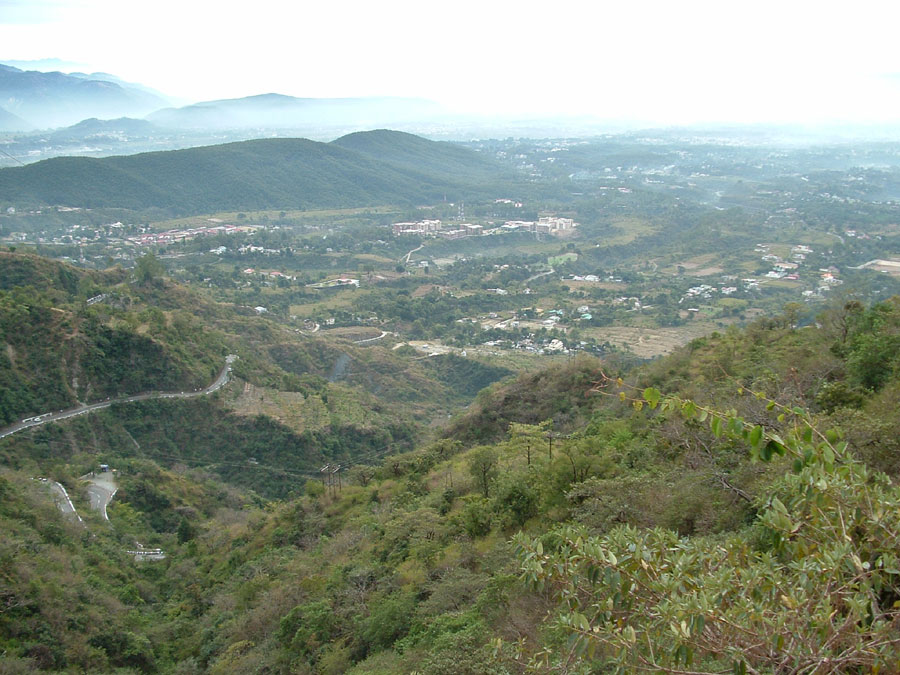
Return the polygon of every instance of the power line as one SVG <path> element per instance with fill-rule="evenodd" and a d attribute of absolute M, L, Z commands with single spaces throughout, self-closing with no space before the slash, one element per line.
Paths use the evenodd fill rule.
<path fill-rule="evenodd" d="M 25 163 L 20 160 L 16 157 L 7 152 L 1 148 L 0 149 L 0 153 L 1 153 L 20 164 L 20 165 L 25 166 Z"/>

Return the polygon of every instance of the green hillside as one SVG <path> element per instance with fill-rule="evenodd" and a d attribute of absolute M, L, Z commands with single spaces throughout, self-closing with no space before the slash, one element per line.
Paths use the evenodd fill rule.
<path fill-rule="evenodd" d="M 363 144 L 366 153 L 352 148 L 360 142 L 319 143 L 303 139 L 264 139 L 181 150 L 98 159 L 88 158 L 56 158 L 25 166 L 0 170 L 0 200 L 21 205 L 66 205 L 90 208 L 113 207 L 131 209 L 164 208 L 175 214 L 274 208 L 314 209 L 390 204 L 408 205 L 441 200 L 446 196 L 484 195 L 484 180 L 495 168 L 476 152 L 395 132 L 391 136 Z M 392 161 L 383 161 L 372 146 L 383 148 Z"/>
<path fill-rule="evenodd" d="M 374 160 L 388 164 L 398 169 L 423 175 L 423 179 L 429 176 L 450 181 L 456 176 L 465 175 L 486 179 L 493 183 L 503 178 L 510 179 L 508 169 L 502 167 L 492 159 L 463 147 L 446 142 L 434 142 L 414 135 L 396 131 L 383 129 L 379 130 L 351 133 L 333 141 L 329 144 L 362 154 Z"/>
<path fill-rule="evenodd" d="M 626 373 L 598 360 L 582 360 L 487 390 L 466 422 L 491 444 L 468 446 L 450 437 L 348 472 L 340 488 L 305 478 L 305 495 L 269 502 L 224 487 L 187 457 L 171 471 L 157 467 L 152 453 L 228 442 L 223 467 L 241 462 L 253 428 L 268 435 L 253 451 L 272 454 L 240 472 L 277 473 L 291 454 L 275 424 L 220 416 L 215 400 L 179 410 L 197 431 L 167 431 L 161 404 L 81 420 L 67 433 L 80 443 L 101 442 L 123 422 L 144 454 L 118 457 L 121 486 L 105 524 L 87 508 L 79 475 L 91 466 L 89 453 L 59 459 L 51 475 L 67 485 L 92 537 L 52 508 L 42 485 L 13 468 L 9 453 L 0 472 L 0 508 L 5 612 L 0 615 L 0 648 L 10 673 L 31 669 L 182 673 L 389 673 L 634 672 L 648 666 L 660 672 L 891 672 L 899 659 L 897 621 L 900 491 L 889 482 L 900 474 L 896 460 L 899 304 L 896 299 L 867 308 L 853 303 L 833 306 L 819 317 L 819 327 L 795 328 L 786 316 L 695 341 L 672 356 Z M 122 553 L 134 538 L 167 551 L 163 562 L 136 564 Z M 299 365 L 305 356 L 281 351 L 279 358 Z M 46 430 L 63 444 L 66 433 Z M 578 410 L 565 420 L 559 410 Z"/>
<path fill-rule="evenodd" d="M 29 430 L 10 438 L 2 454 L 9 462 L 47 468 L 45 462 L 81 461 L 85 453 L 124 458 L 136 448 L 168 465 L 182 460 L 192 466 L 212 466 L 222 479 L 275 497 L 303 491 L 294 474 L 318 468 L 324 459 L 344 462 L 375 461 L 391 452 L 411 449 L 437 415 L 442 417 L 468 403 L 482 386 L 508 375 L 509 371 L 472 361 L 452 374 L 378 346 L 360 348 L 347 341 L 304 336 L 234 306 L 213 302 L 201 294 L 159 277 L 140 284 L 132 274 L 118 268 L 102 273 L 87 271 L 27 254 L 1 252 L 0 265 L 0 427 L 37 414 L 149 391 L 194 391 L 210 385 L 222 368 L 227 353 L 240 356 L 234 367 L 235 382 L 210 399 L 152 401 L 121 406 L 85 418 Z M 285 470 L 277 475 L 245 471 L 248 458 Z"/>

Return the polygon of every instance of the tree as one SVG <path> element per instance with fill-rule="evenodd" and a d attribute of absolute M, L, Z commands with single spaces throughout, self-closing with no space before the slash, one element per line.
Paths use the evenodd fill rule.
<path fill-rule="evenodd" d="M 518 454 L 524 454 L 528 465 L 531 465 L 532 455 L 542 447 L 544 442 L 544 436 L 547 430 L 552 425 L 552 420 L 546 420 L 537 425 L 534 425 L 512 422 L 509 427 L 509 443 Z"/>
<path fill-rule="evenodd" d="M 195 529 L 185 517 L 182 517 L 176 532 L 178 542 L 183 544 L 193 539 L 196 533 Z"/>
<path fill-rule="evenodd" d="M 788 328 L 792 330 L 796 328 L 798 320 L 805 308 L 802 303 L 794 302 L 787 302 L 783 308 L 783 316 Z"/>
<path fill-rule="evenodd" d="M 145 286 L 150 284 L 164 273 L 165 269 L 162 263 L 156 257 L 153 252 L 148 252 L 136 261 L 135 275 L 138 283 Z"/>
<path fill-rule="evenodd" d="M 498 462 L 497 451 L 490 447 L 485 446 L 477 448 L 473 451 L 469 459 L 469 471 L 482 491 L 484 498 L 488 498 L 491 484 L 496 479 L 498 472 L 497 466 Z"/>

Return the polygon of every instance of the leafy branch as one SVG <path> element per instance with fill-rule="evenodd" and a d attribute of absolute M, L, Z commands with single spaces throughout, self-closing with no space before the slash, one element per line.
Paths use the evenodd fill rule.
<path fill-rule="evenodd" d="M 671 532 L 621 526 L 601 536 L 591 536 L 582 527 L 565 527 L 542 539 L 519 534 L 515 539 L 523 580 L 555 597 L 560 605 L 554 624 L 568 636 L 565 650 L 555 653 L 546 650 L 532 657 L 532 670 L 567 669 L 574 660 L 623 672 L 648 671 L 675 673 L 718 672 L 837 673 L 894 669 L 900 658 L 900 535 L 900 493 L 884 475 L 871 472 L 852 457 L 838 430 L 819 431 L 808 411 L 769 400 L 761 394 L 740 389 L 739 393 L 763 400 L 781 423 L 791 423 L 786 434 L 744 421 L 735 410 L 722 410 L 648 388 L 629 387 L 620 379 L 604 378 L 595 390 L 630 403 L 637 410 L 657 410 L 708 424 L 713 436 L 736 439 L 748 444 L 753 460 L 767 462 L 782 455 L 792 459 L 791 469 L 775 482 L 759 505 L 756 523 L 731 537 L 683 538 Z"/>

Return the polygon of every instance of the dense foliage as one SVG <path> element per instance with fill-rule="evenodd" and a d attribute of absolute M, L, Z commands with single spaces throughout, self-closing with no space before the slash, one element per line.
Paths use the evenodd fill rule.
<path fill-rule="evenodd" d="M 278 473 L 309 451 L 318 463 L 351 451 L 328 444 L 355 442 L 347 430 L 306 440 L 269 421 L 221 414 L 216 401 L 136 404 L 37 433 L 25 442 L 6 440 L 0 514 L 5 519 L 2 645 L 6 669 L 128 669 L 147 672 L 494 673 L 537 671 L 845 672 L 894 669 L 898 659 L 895 614 L 900 494 L 882 470 L 896 477 L 894 403 L 900 385 L 890 357 L 883 361 L 884 376 L 866 386 L 871 345 L 890 345 L 900 321 L 900 304 L 894 300 L 870 306 L 839 302 L 819 317 L 818 327 L 797 328 L 790 314 L 696 341 L 673 355 L 636 370 L 585 358 L 492 387 L 438 440 L 345 472 L 341 485 L 299 471 L 291 476 L 306 494 L 269 502 L 222 487 L 218 477 L 275 497 Z M 111 527 L 88 509 L 79 477 L 92 466 L 91 444 L 119 448 L 120 493 L 109 507 Z M 42 463 L 68 487 L 92 537 L 53 509 L 42 485 L 18 470 Z M 121 554 L 136 539 L 167 550 L 166 560 L 137 565 Z M 301 372 L 317 356 L 277 345 L 278 361 Z M 309 396 L 321 396 L 327 379 L 299 381 Z M 456 359 L 430 360 L 440 376 L 449 377 Z M 67 623 L 53 613 L 66 603 L 76 609 Z M 173 472 L 156 465 L 177 454 Z"/>

